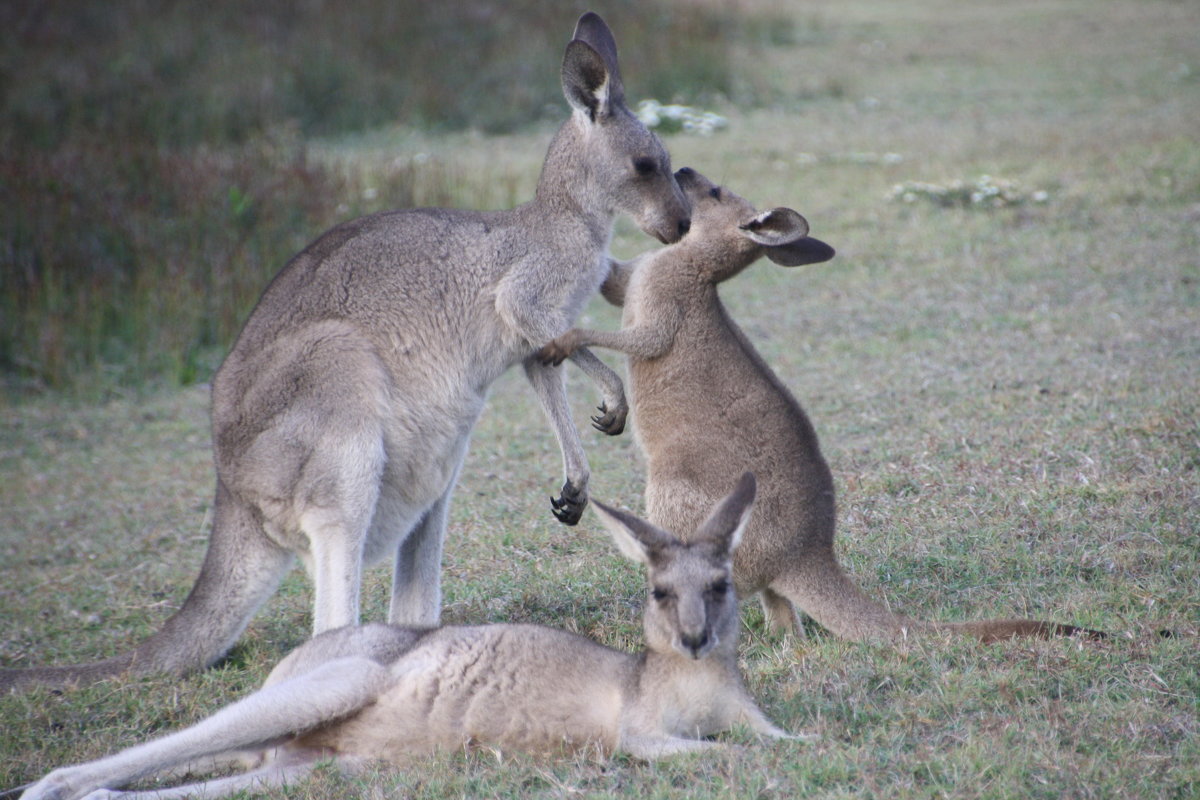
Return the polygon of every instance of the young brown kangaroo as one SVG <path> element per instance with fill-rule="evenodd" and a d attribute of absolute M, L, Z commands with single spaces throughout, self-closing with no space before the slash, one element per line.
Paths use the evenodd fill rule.
<path fill-rule="evenodd" d="M 623 554 L 646 565 L 648 595 L 643 616 L 647 650 L 635 655 L 610 649 L 578 635 L 541 626 L 509 624 L 421 629 L 375 624 L 322 633 L 290 654 L 271 672 L 262 689 L 192 727 L 94 762 L 53 771 L 22 795 L 25 800 L 71 800 L 82 797 L 213 797 L 293 781 L 329 757 L 346 766 L 373 758 L 401 762 L 422 754 L 479 745 L 547 753 L 593 749 L 609 754 L 619 751 L 647 760 L 719 746 L 700 738 L 742 723 L 764 736 L 795 739 L 769 722 L 745 690 L 737 667 L 738 604 L 731 583 L 731 555 L 748 520 L 755 493 L 754 476 L 746 473 L 685 541 L 628 513 L 593 504 Z M 139 793 L 101 792 L 151 775 L 239 761 L 255 765 L 252 771 L 203 783 Z"/>
<path fill-rule="evenodd" d="M 533 358 L 538 348 L 567 329 L 608 272 L 607 250 L 616 214 L 629 213 L 643 230 L 665 242 L 676 241 L 689 226 L 689 206 L 673 178 L 667 151 L 626 106 L 613 35 L 598 15 L 582 15 L 564 55 L 560 79 L 573 113 L 552 138 L 533 201 L 504 212 L 409 208 L 346 222 L 327 232 L 287 264 L 265 291 L 212 384 L 213 445 L 217 477 L 211 538 L 200 575 L 182 607 L 132 653 L 85 666 L 0 671 L 0 690 L 20 684 L 86 682 L 128 671 L 182 673 L 209 665 L 225 654 L 298 556 L 315 582 L 314 633 L 358 622 L 361 569 L 390 555 L 395 560 L 389 622 L 431 626 L 439 622 L 441 557 L 448 503 L 489 385 L 511 365 L 522 363 L 562 446 L 566 477 L 555 515 L 573 525 L 586 504 L 589 468 L 568 408 L 561 373 Z M 600 429 L 618 433 L 626 413 L 619 379 L 595 357 L 581 351 L 581 368 L 605 382 Z"/>
<path fill-rule="evenodd" d="M 1022 619 L 953 623 L 924 622 L 898 615 L 866 596 L 840 567 L 834 551 L 835 503 L 832 475 L 820 451 L 815 430 L 799 404 L 755 350 L 720 302 L 716 285 L 736 275 L 763 255 L 784 267 L 820 262 L 833 257 L 833 248 L 808 236 L 808 224 L 800 214 L 784 207 L 758 213 L 749 202 L 685 167 L 675 176 L 692 203 L 692 228 L 681 242 L 615 265 L 602 291 L 612 303 L 624 306 L 622 330 L 613 332 L 573 329 L 546 346 L 540 354 L 549 363 L 559 363 L 582 346 L 597 345 L 628 355 L 629 387 L 636 435 L 648 462 L 646 505 L 650 521 L 673 530 L 691 530 L 712 501 L 740 470 L 754 470 L 760 481 L 758 509 L 735 559 L 734 578 L 743 597 L 758 593 L 771 628 L 801 632 L 797 608 L 840 637 L 854 640 L 895 637 L 922 630 L 958 630 L 988 641 L 1018 636 L 1103 635 L 1068 625 Z"/>

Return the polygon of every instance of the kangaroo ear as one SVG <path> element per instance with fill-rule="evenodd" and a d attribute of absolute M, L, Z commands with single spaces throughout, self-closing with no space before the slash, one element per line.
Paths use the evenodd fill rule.
<path fill-rule="evenodd" d="M 809 226 L 804 217 L 790 208 L 778 207 L 760 213 L 745 223 L 739 225 L 739 229 L 746 238 L 768 247 L 781 245 L 804 237 L 808 234 Z"/>
<path fill-rule="evenodd" d="M 657 554 L 667 547 L 678 542 L 671 534 L 630 513 L 610 507 L 593 499 L 592 504 L 622 554 L 634 561 L 648 565 Z"/>
<path fill-rule="evenodd" d="M 575 110 L 586 113 L 592 123 L 609 112 L 613 102 L 611 77 L 601 56 L 592 48 L 584 42 L 576 40 L 568 44 L 561 73 L 564 96 Z"/>
<path fill-rule="evenodd" d="M 601 17 L 593 12 L 587 12 L 580 17 L 572 39 L 585 42 L 601 55 L 608 70 L 612 84 L 616 89 L 615 97 L 623 97 L 623 85 L 619 68 L 617 46 L 611 30 Z"/>
<path fill-rule="evenodd" d="M 745 472 L 731 492 L 716 505 L 697 531 L 696 538 L 706 538 L 726 548 L 729 553 L 733 552 L 739 544 L 745 528 L 749 521 L 756 494 L 756 480 L 753 472 Z"/>
<path fill-rule="evenodd" d="M 599 16 L 590 12 L 580 18 L 573 40 L 568 44 L 564 57 L 561 75 L 564 95 L 572 107 L 587 114 L 592 121 L 610 113 L 613 107 L 624 103 L 623 86 L 618 67 L 616 45 L 611 32 Z"/>
<path fill-rule="evenodd" d="M 835 250 L 822 241 L 808 236 L 809 226 L 803 216 L 790 208 L 780 207 L 759 214 L 749 221 L 739 226 L 742 235 L 764 246 L 764 253 L 772 262 L 785 266 L 795 266 L 826 261 L 833 257 Z"/>

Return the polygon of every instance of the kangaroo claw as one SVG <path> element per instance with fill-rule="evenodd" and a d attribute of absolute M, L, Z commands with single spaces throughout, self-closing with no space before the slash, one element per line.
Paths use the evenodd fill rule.
<path fill-rule="evenodd" d="M 594 428 L 610 436 L 620 435 L 624 429 L 628 410 L 625 406 L 612 411 L 608 410 L 607 405 L 603 403 L 598 407 L 599 415 L 590 417 Z"/>
<path fill-rule="evenodd" d="M 578 489 L 568 481 L 563 485 L 559 498 L 551 497 L 552 512 L 558 521 L 572 527 L 578 523 L 587 504 L 586 492 Z"/>

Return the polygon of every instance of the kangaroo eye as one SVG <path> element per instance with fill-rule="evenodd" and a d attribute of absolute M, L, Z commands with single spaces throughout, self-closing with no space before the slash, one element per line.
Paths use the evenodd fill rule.
<path fill-rule="evenodd" d="M 714 187 L 709 191 L 710 196 L 719 201 L 721 198 L 721 191 L 720 187 Z"/>
<path fill-rule="evenodd" d="M 671 597 L 671 593 L 667 590 L 656 587 L 652 589 L 652 596 L 655 601 L 660 602 L 665 601 Z"/>
<path fill-rule="evenodd" d="M 647 176 L 653 174 L 657 168 L 657 163 L 653 158 L 645 157 L 641 157 L 633 159 L 633 165 L 636 172 L 642 176 Z"/>
<path fill-rule="evenodd" d="M 729 583 L 725 580 L 722 580 L 715 582 L 711 585 L 710 590 L 711 594 L 717 597 L 725 595 L 729 588 Z"/>

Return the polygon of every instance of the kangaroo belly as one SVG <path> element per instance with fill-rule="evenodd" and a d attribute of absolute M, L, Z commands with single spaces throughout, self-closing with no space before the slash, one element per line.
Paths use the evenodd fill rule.
<path fill-rule="evenodd" d="M 684 356 L 675 363 L 669 358 L 630 364 L 630 391 L 639 439 L 647 460 L 646 506 L 650 521 L 675 532 L 696 530 L 710 506 L 729 491 L 744 471 L 753 471 L 758 479 L 758 500 L 748 528 L 734 559 L 737 591 L 745 597 L 770 585 L 785 566 L 808 557 L 827 559 L 834 532 L 835 506 L 832 478 L 811 424 L 801 407 L 741 336 L 725 337 L 724 349 L 702 360 Z"/>

